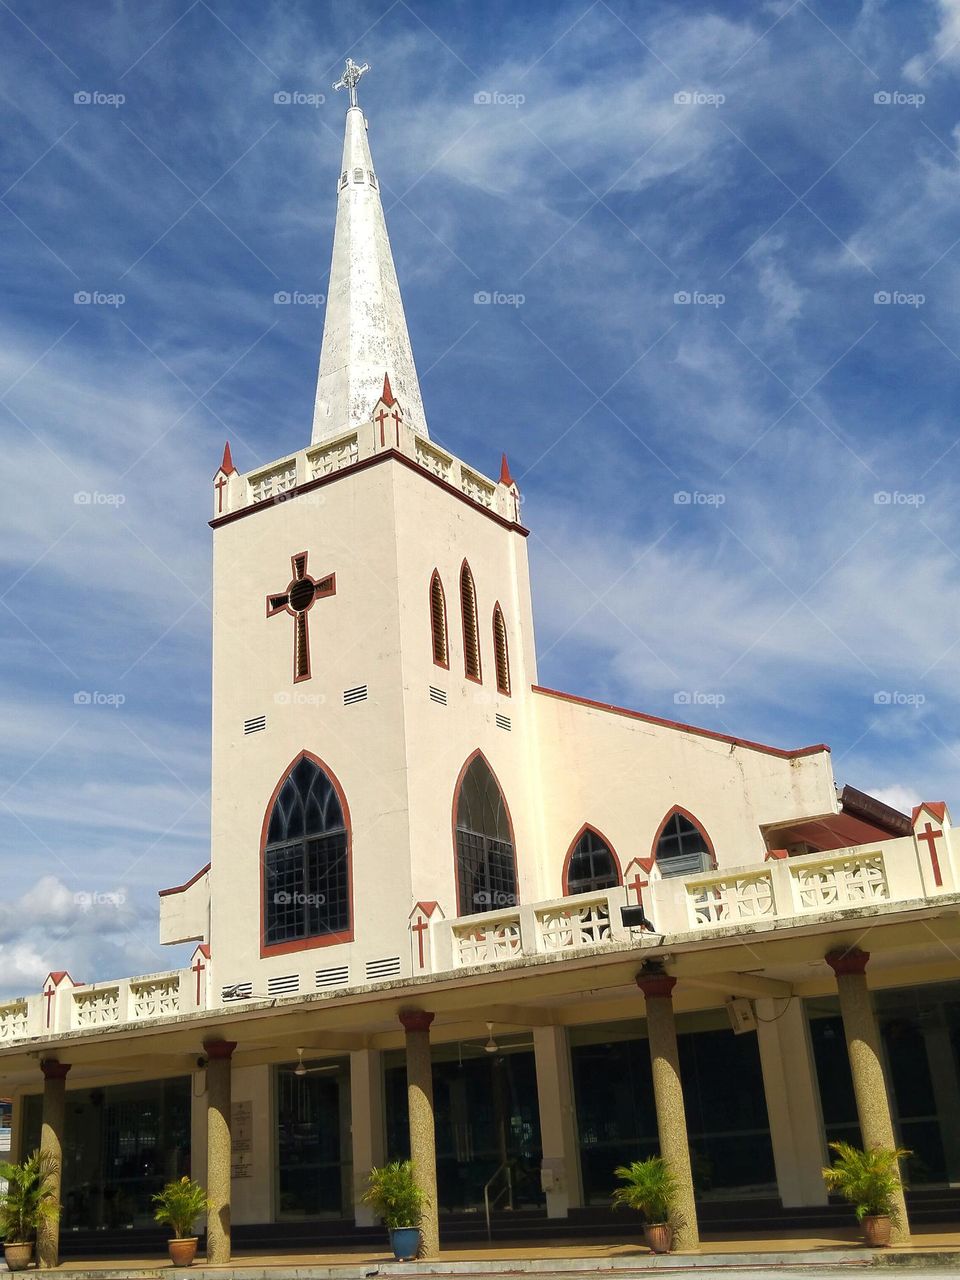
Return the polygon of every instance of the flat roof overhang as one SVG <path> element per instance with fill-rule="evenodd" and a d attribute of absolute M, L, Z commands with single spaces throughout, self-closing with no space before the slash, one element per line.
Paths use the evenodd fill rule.
<path fill-rule="evenodd" d="M 835 978 L 823 958 L 831 950 L 857 947 L 872 953 L 867 975 L 873 988 L 960 978 L 960 893 L 932 899 L 878 904 L 861 910 L 768 921 L 745 929 L 742 923 L 703 934 L 643 935 L 641 941 L 585 948 L 564 956 L 537 955 L 422 977 L 393 980 L 344 991 L 257 1000 L 146 1022 L 77 1030 L 0 1046 L 0 1091 L 35 1092 L 41 1087 L 40 1059 L 54 1057 L 71 1064 L 68 1087 L 118 1080 L 179 1075 L 196 1068 L 205 1040 L 236 1040 L 236 1067 L 291 1060 L 301 1046 L 315 1058 L 360 1048 L 401 1049 L 405 1038 L 397 1017 L 402 1009 L 421 1008 L 436 1013 L 431 1038 L 440 1044 L 475 1036 L 488 1020 L 500 1027 L 571 1026 L 644 1017 L 644 1004 L 634 979 L 642 963 L 660 960 L 678 980 L 673 999 L 679 1013 L 716 1007 L 733 995 L 772 999 L 835 993 Z"/>

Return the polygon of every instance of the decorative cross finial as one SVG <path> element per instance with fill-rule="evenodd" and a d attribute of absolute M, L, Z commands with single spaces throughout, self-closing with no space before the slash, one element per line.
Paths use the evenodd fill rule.
<path fill-rule="evenodd" d="M 348 57 L 346 61 L 345 68 L 340 80 L 332 86 L 335 91 L 345 87 L 349 90 L 350 100 L 350 107 L 358 106 L 356 87 L 363 74 L 370 70 L 369 65 L 365 63 L 359 67 L 352 59 Z"/>

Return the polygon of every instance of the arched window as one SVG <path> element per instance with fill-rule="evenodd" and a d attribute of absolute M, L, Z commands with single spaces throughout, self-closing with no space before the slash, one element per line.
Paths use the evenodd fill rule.
<path fill-rule="evenodd" d="M 448 669 L 449 665 L 445 596 L 439 573 L 435 570 L 431 578 L 430 591 L 430 616 L 432 636 L 433 661 L 437 665 Z"/>
<path fill-rule="evenodd" d="M 585 827 L 568 853 L 564 874 L 564 894 L 569 895 L 601 891 L 615 886 L 621 883 L 619 864 L 609 846 L 597 832 L 589 827 Z"/>
<path fill-rule="evenodd" d="M 657 865 L 662 876 L 692 875 L 712 869 L 715 865 L 713 849 L 709 839 L 693 817 L 682 809 L 675 808 L 668 815 L 661 827 L 654 845 L 654 855 Z"/>
<path fill-rule="evenodd" d="M 509 696 L 511 691 L 508 644 L 506 630 L 502 612 L 498 602 L 494 607 L 493 620 L 493 631 L 496 675 L 497 688 L 500 693 Z"/>
<path fill-rule="evenodd" d="M 515 861 L 511 826 L 505 802 L 495 777 L 481 754 L 477 753 L 467 765 L 462 775 L 455 801 L 455 810 L 458 910 L 463 915 L 509 908 L 518 903 Z"/>
<path fill-rule="evenodd" d="M 263 948 L 279 947 L 288 950 L 350 939 L 351 933 L 351 898 L 348 825 L 339 791 L 318 761 L 305 752 L 293 765 L 278 789 L 265 826 L 263 854 Z"/>
<path fill-rule="evenodd" d="M 465 673 L 468 678 L 479 682 L 481 678 L 477 607 L 474 580 L 468 564 L 464 561 L 461 571 L 460 581 Z"/>

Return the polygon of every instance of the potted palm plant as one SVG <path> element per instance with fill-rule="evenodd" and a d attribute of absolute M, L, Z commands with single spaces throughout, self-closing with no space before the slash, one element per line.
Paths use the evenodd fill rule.
<path fill-rule="evenodd" d="M 203 1186 L 184 1175 L 181 1179 L 168 1182 L 161 1191 L 153 1196 L 153 1203 L 157 1206 L 154 1213 L 155 1221 L 173 1227 L 174 1236 L 168 1243 L 169 1253 L 174 1266 L 190 1266 L 197 1252 L 198 1237 L 191 1234 L 196 1221 L 208 1208 L 208 1200 Z"/>
<path fill-rule="evenodd" d="M 368 1176 L 368 1186 L 362 1197 L 363 1202 L 372 1206 L 388 1230 L 392 1249 L 397 1261 L 413 1260 L 419 1255 L 422 1241 L 421 1224 L 425 1202 L 424 1194 L 414 1181 L 412 1162 L 407 1160 L 393 1162 L 379 1168 L 372 1168 Z"/>
<path fill-rule="evenodd" d="M 676 1213 L 677 1185 L 675 1177 L 662 1157 L 656 1156 L 619 1167 L 613 1171 L 622 1184 L 613 1191 L 612 1201 L 615 1206 L 625 1206 L 639 1212 L 643 1218 L 644 1237 L 652 1252 L 659 1254 L 671 1252 L 673 1242 L 674 1225 L 678 1222 Z"/>
<path fill-rule="evenodd" d="M 15 1271 L 26 1269 L 32 1260 L 37 1229 L 43 1219 L 55 1217 L 60 1211 L 51 1183 L 58 1169 L 58 1162 L 50 1154 L 37 1150 L 19 1164 L 0 1163 L 0 1177 L 7 1182 L 7 1190 L 0 1195 L 0 1228 L 4 1241 L 4 1254 L 8 1270 Z"/>
<path fill-rule="evenodd" d="M 841 1140 L 828 1144 L 837 1156 L 832 1166 L 823 1169 L 823 1178 L 829 1191 L 839 1195 L 853 1205 L 857 1220 L 862 1226 L 865 1243 L 872 1248 L 889 1245 L 892 1225 L 899 1225 L 897 1194 L 901 1187 L 900 1162 L 911 1153 L 905 1149 L 874 1148 L 864 1151 Z"/>

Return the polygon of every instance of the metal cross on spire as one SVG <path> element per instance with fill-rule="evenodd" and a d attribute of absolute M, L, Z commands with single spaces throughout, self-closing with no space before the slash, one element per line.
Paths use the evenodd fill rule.
<path fill-rule="evenodd" d="M 365 63 L 359 67 L 352 59 L 348 57 L 346 61 L 345 68 L 340 80 L 332 86 L 335 91 L 346 87 L 349 91 L 351 107 L 358 107 L 356 86 L 363 74 L 370 70 L 369 65 Z"/>

